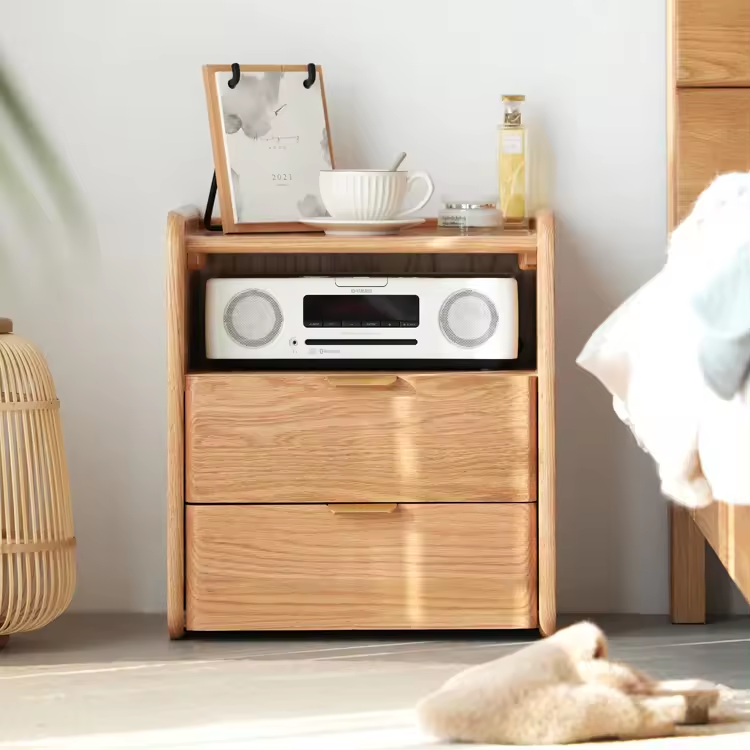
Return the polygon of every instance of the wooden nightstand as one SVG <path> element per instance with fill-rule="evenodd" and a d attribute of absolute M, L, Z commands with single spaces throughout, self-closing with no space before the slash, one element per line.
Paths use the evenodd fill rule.
<path fill-rule="evenodd" d="M 539 628 L 545 635 L 554 632 L 556 619 L 555 570 L 554 223 L 550 213 L 539 213 L 530 230 L 441 230 L 432 224 L 391 237 L 345 238 L 315 234 L 227 235 L 201 230 L 197 209 L 170 213 L 167 246 L 168 436 L 168 621 L 171 638 L 186 631 L 373 629 L 482 629 Z M 522 347 L 518 370 L 498 372 L 217 372 L 204 359 L 202 308 L 206 279 L 215 276 L 311 275 L 354 276 L 509 275 L 518 279 Z"/>

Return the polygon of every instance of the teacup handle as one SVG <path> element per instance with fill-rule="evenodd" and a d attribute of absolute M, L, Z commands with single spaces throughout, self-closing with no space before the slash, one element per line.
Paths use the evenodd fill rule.
<path fill-rule="evenodd" d="M 412 214 L 422 209 L 430 200 L 434 192 L 434 185 L 432 180 L 428 174 L 424 172 L 414 172 L 408 177 L 407 184 L 407 196 L 413 184 L 419 181 L 423 181 L 427 187 L 427 192 L 421 201 L 414 207 L 396 214 L 394 218 L 398 219 Z"/>

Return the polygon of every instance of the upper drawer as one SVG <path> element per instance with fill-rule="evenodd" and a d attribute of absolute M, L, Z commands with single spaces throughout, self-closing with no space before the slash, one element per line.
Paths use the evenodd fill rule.
<path fill-rule="evenodd" d="M 186 474 L 188 502 L 207 503 L 494 501 L 530 501 L 536 497 L 536 378 L 518 373 L 374 374 L 204 374 L 188 376 L 186 414 Z"/>
<path fill-rule="evenodd" d="M 672 0 L 676 5 L 676 45 L 677 81 L 680 86 L 750 86 L 750 0 Z"/>
<path fill-rule="evenodd" d="M 681 220 L 689 213 L 695 200 L 717 175 L 725 172 L 750 170 L 750 90 L 741 89 L 703 90 L 684 89 L 677 93 L 677 219 Z"/>

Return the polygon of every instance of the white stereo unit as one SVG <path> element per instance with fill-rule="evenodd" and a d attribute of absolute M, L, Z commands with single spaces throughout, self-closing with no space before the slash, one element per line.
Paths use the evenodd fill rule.
<path fill-rule="evenodd" d="M 219 278 L 207 281 L 205 312 L 206 332 L 206 354 L 209 359 L 310 360 L 513 360 L 518 355 L 518 297 L 516 280 L 508 278 L 363 278 L 304 277 L 300 278 Z"/>

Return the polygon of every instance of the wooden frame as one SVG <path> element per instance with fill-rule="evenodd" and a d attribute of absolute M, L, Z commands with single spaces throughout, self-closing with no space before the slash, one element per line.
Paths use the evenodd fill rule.
<path fill-rule="evenodd" d="M 223 233 L 286 232 L 320 231 L 299 222 L 235 222 L 229 176 L 227 172 L 227 157 L 224 140 L 221 114 L 219 110 L 216 73 L 231 73 L 231 65 L 205 65 L 203 69 L 203 73 L 207 104 L 222 226 Z M 307 73 L 307 65 L 240 65 L 240 73 L 283 72 Z M 325 123 L 327 128 L 332 168 L 334 167 L 334 152 L 331 137 L 322 66 L 316 66 L 316 75 L 320 85 Z"/>
<path fill-rule="evenodd" d="M 750 506 L 731 506 L 718 502 L 695 512 L 673 503 L 669 507 L 670 579 L 670 610 L 673 623 L 704 623 L 706 618 L 706 587 L 705 546 L 708 542 L 745 598 L 750 599 Z M 717 88 L 729 85 L 742 88 L 747 82 L 743 72 L 738 79 L 735 72 L 746 70 L 750 53 L 745 54 L 738 67 L 737 50 L 742 48 L 734 37 L 728 56 L 723 46 L 719 53 L 711 48 L 717 39 L 709 29 L 690 28 L 688 34 L 680 27 L 685 21 L 679 10 L 690 10 L 689 18 L 698 20 L 704 5 L 697 0 L 667 0 L 667 62 L 668 226 L 670 233 L 682 219 L 680 198 L 685 187 L 681 182 L 680 126 L 687 125 L 688 113 L 680 111 L 680 96 L 692 97 L 703 91 L 723 95 Z M 688 55 L 694 64 L 699 59 L 705 71 L 699 76 L 680 74 L 681 60 L 680 39 L 692 38 L 692 47 Z M 701 163 L 701 173 L 712 174 L 716 165 L 711 161 Z M 742 3 L 732 0 L 725 5 L 733 12 L 739 10 Z M 712 14 L 722 13 L 718 3 L 710 4 Z M 742 169 L 747 166 L 738 164 L 734 168 Z"/>
<path fill-rule="evenodd" d="M 169 214 L 167 238 L 167 350 L 168 400 L 167 543 L 168 553 L 168 627 L 171 638 L 179 638 L 185 630 L 186 560 L 185 537 L 185 402 L 189 355 L 188 292 L 191 273 L 199 273 L 211 256 L 227 253 L 235 257 L 251 255 L 269 259 L 282 255 L 295 268 L 304 266 L 293 261 L 307 255 L 320 256 L 367 254 L 393 258 L 406 253 L 417 256 L 471 255 L 483 262 L 482 256 L 516 256 L 521 271 L 536 271 L 537 361 L 536 377 L 537 469 L 538 481 L 536 503 L 538 541 L 535 548 L 538 586 L 535 607 L 536 620 L 541 633 L 550 636 L 556 629 L 556 579 L 555 400 L 554 272 L 554 221 L 551 212 L 540 212 L 527 230 L 474 230 L 464 233 L 437 228 L 434 222 L 392 237 L 343 238 L 312 234 L 257 235 L 249 234 L 229 236 L 203 231 L 197 209 L 183 209 Z"/>

